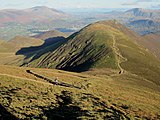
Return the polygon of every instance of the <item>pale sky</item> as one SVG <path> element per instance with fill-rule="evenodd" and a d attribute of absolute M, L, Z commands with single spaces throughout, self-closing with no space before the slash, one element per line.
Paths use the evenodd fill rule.
<path fill-rule="evenodd" d="M 152 7 L 160 9 L 160 0 L 0 0 L 0 9 L 13 9 L 11 8 L 21 9 L 28 8 L 36 6 L 48 6 L 48 7 L 61 9 L 62 8 L 147 8 Z"/>

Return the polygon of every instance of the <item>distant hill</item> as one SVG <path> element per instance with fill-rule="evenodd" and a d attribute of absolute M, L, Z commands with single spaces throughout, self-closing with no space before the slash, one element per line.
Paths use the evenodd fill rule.
<path fill-rule="evenodd" d="M 35 22 L 46 22 L 57 19 L 63 19 L 69 16 L 67 14 L 57 10 L 43 6 L 38 6 L 36 7 L 31 8 L 22 10 L 11 9 L 8 9 L 0 10 L 0 25 L 3 26 L 3 24 L 12 23 L 20 23 L 24 24 L 28 23 L 27 24 Z"/>
<path fill-rule="evenodd" d="M 33 37 L 38 38 L 44 40 L 51 38 L 58 37 L 58 36 L 61 37 L 66 37 L 68 36 L 64 33 L 56 30 L 54 30 L 50 31 L 44 32 L 38 35 L 32 36 Z"/>
<path fill-rule="evenodd" d="M 54 68 L 72 71 L 86 71 L 91 69 L 97 69 L 110 68 L 119 70 L 121 74 L 126 71 L 136 74 L 156 83 L 160 85 L 160 81 L 156 81 L 160 78 L 160 69 L 158 66 L 160 62 L 157 58 L 141 46 L 137 44 L 137 41 L 142 39 L 141 37 L 121 24 L 115 21 L 105 21 L 103 22 L 98 22 L 90 25 L 84 28 L 80 31 L 70 36 L 67 43 L 65 43 L 56 49 L 52 51 L 46 53 L 40 56 L 27 65 L 29 66 L 49 68 Z"/>
<path fill-rule="evenodd" d="M 125 24 L 133 30 L 142 35 L 148 34 L 151 33 L 155 33 L 159 31 L 160 31 L 160 10 L 155 10 L 145 9 L 139 8 L 136 8 L 129 10 L 123 13 L 118 17 L 122 16 L 125 22 L 125 19 L 128 19 Z"/>
<path fill-rule="evenodd" d="M 131 29 L 142 35 L 144 35 L 152 33 L 157 33 L 155 32 L 160 31 L 160 21 L 151 19 L 147 19 L 143 18 L 145 19 L 134 20 L 130 22 L 127 26 L 133 28 Z"/>
<path fill-rule="evenodd" d="M 14 45 L 14 44 L 6 42 L 7 41 L 1 40 L 0 41 L 0 53 L 6 53 L 15 52 L 16 48 Z"/>
<path fill-rule="evenodd" d="M 160 18 L 160 10 L 152 10 L 139 8 L 136 8 L 126 11 L 124 15 L 128 16 L 129 17 L 134 17 L 147 18 L 156 19 Z"/>
<path fill-rule="evenodd" d="M 19 65 L 23 64 L 25 57 L 24 55 L 16 55 L 16 52 L 20 50 L 22 48 L 23 48 L 42 45 L 44 42 L 43 40 L 35 38 L 26 37 L 20 36 L 18 36 L 9 41 L 0 40 L 0 64 L 11 65 L 16 65 L 21 66 Z"/>
<path fill-rule="evenodd" d="M 16 48 L 18 50 L 21 48 L 25 47 L 38 46 L 43 44 L 45 42 L 43 40 L 36 38 L 28 37 L 20 36 L 16 36 L 16 37 L 12 39 L 9 41 L 8 42 L 8 43 L 13 44 Z"/>
<path fill-rule="evenodd" d="M 114 11 L 107 13 L 100 14 L 96 15 L 95 16 L 96 19 L 104 19 L 104 17 L 107 21 L 108 19 L 111 20 L 115 19 L 122 23 L 124 25 L 128 27 L 134 31 L 141 35 L 145 35 L 146 34 L 160 31 L 160 10 L 153 10 L 141 8 L 133 8 L 135 9 L 131 9 L 126 11 Z"/>

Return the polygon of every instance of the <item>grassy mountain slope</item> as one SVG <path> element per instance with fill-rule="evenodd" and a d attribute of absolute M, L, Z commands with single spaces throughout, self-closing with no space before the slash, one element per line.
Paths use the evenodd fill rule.
<path fill-rule="evenodd" d="M 160 62 L 157 58 L 141 46 L 137 44 L 137 41 L 141 40 L 141 37 L 124 26 L 120 24 L 115 21 L 101 21 L 103 22 L 98 22 L 90 25 L 81 30 L 80 32 L 76 33 L 68 38 L 68 42 L 59 47 L 55 50 L 49 53 L 45 54 L 41 57 L 28 64 L 31 66 L 37 67 L 54 68 L 72 71 L 85 71 L 91 69 L 97 69 L 110 68 L 119 70 L 121 74 L 125 71 L 127 71 L 145 78 L 157 84 L 160 84 L 159 77 L 160 79 L 160 67 L 159 69 Z"/>
<path fill-rule="evenodd" d="M 15 51 L 15 46 L 14 45 L 3 40 L 0 40 L 0 53 L 4 53 L 11 52 Z"/>
<path fill-rule="evenodd" d="M 40 56 L 42 60 L 43 56 L 44 55 L 48 55 L 48 54 L 56 49 L 63 44 L 66 43 L 67 40 L 63 37 L 57 37 L 56 39 L 52 38 L 51 40 L 50 38 L 48 42 L 44 42 L 44 44 L 40 46 L 31 47 L 22 49 L 16 53 L 18 54 L 16 55 L 24 55 L 25 57 L 23 61 L 23 64 L 20 64 L 23 66 L 33 61 L 34 61 L 38 60 L 36 59 L 41 60 L 37 58 L 40 58 Z M 35 62 L 34 62 L 35 64 L 37 63 Z"/>
<path fill-rule="evenodd" d="M 17 49 L 18 50 L 21 48 L 25 47 L 29 47 L 34 46 L 42 45 L 44 41 L 40 39 L 36 38 L 28 37 L 20 36 L 16 36 L 16 37 L 12 39 L 9 41 L 7 42 L 13 44 L 14 44 L 14 45 Z"/>
<path fill-rule="evenodd" d="M 19 55 L 17 56 L 16 57 L 15 53 L 17 49 L 14 44 L 1 40 L 0 41 L 0 64 L 16 65 L 21 65 L 23 62 L 24 57 Z"/>
<path fill-rule="evenodd" d="M 21 119 L 66 119 L 64 118 L 73 119 L 125 119 L 159 119 L 160 107 L 159 95 L 160 87 L 145 80 L 137 76 L 130 74 L 122 74 L 118 76 L 109 76 L 105 74 L 101 75 L 95 72 L 89 73 L 74 73 L 58 70 L 45 69 L 27 68 L 20 67 L 22 68 L 7 66 L 0 66 L 0 102 L 1 106 L 0 112 L 1 118 L 12 116 Z M 77 89 L 73 88 L 54 85 L 46 81 L 31 74 L 27 73 L 27 70 L 31 70 L 41 75 L 54 79 L 58 76 L 60 81 L 82 87 L 82 89 Z M 7 116 L 4 111 L 8 112 Z"/>
<path fill-rule="evenodd" d="M 14 65 L 18 65 L 19 66 L 23 64 L 24 62 L 25 56 L 23 55 L 16 55 L 16 52 L 21 49 L 25 47 L 38 46 L 43 44 L 44 42 L 44 41 L 40 39 L 27 37 L 18 36 L 16 37 L 11 40 L 6 42 L 7 41 L 0 41 L 0 64 Z"/>
<path fill-rule="evenodd" d="M 149 34 L 144 36 L 145 39 L 140 43 L 143 45 L 150 50 L 159 58 L 160 58 L 160 33 L 152 33 L 154 34 Z"/>

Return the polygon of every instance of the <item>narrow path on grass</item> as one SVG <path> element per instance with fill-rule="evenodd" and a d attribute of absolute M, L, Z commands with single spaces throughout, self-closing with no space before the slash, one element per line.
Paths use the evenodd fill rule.
<path fill-rule="evenodd" d="M 123 57 L 120 53 L 119 49 L 116 45 L 116 40 L 114 35 L 112 35 L 113 41 L 113 47 L 114 51 L 117 56 L 116 59 L 117 59 L 117 63 L 118 67 L 120 70 L 119 74 L 123 74 L 125 70 L 122 68 L 120 64 L 123 62 L 126 62 L 127 60 L 127 59 Z"/>
<path fill-rule="evenodd" d="M 42 79 L 54 85 L 56 85 L 66 87 L 75 88 L 80 89 L 82 88 L 71 84 L 70 84 L 58 81 L 57 82 L 51 78 L 46 77 L 39 74 L 30 70 L 26 70 L 26 72 L 31 74 L 37 77 L 38 78 Z"/>
<path fill-rule="evenodd" d="M 25 80 L 39 83 L 43 84 L 52 85 L 51 83 L 41 82 L 43 81 L 38 81 L 33 79 L 25 78 L 17 76 L 6 74 L 2 74 L 0 73 L 1 76 L 5 76 L 14 78 L 21 79 Z"/>

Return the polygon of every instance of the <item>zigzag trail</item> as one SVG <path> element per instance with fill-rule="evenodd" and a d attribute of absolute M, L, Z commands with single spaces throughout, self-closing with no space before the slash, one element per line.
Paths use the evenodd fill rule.
<path fill-rule="evenodd" d="M 117 58 L 117 63 L 120 70 L 119 74 L 123 74 L 125 70 L 122 68 L 120 64 L 123 62 L 126 62 L 127 60 L 127 58 L 125 58 L 120 54 L 119 49 L 116 45 L 116 40 L 114 35 L 112 35 L 113 41 L 113 49 L 116 55 L 117 55 L 116 60 Z"/>

